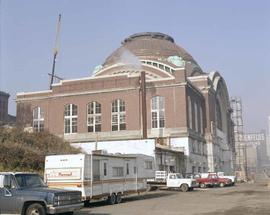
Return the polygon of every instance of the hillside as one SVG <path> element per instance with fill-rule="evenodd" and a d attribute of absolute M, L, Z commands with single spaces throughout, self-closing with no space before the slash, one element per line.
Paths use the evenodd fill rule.
<path fill-rule="evenodd" d="M 43 172 L 45 156 L 47 155 L 54 154 L 81 153 L 79 152 L 81 151 L 72 147 L 66 142 L 62 139 L 54 135 L 47 133 L 49 132 L 31 133 L 25 132 L 21 130 L 15 129 L 8 129 L 0 128 L 0 171 L 32 171 Z"/>

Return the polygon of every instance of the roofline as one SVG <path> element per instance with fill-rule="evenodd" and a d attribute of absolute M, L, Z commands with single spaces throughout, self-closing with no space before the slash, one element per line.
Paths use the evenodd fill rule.
<path fill-rule="evenodd" d="M 124 44 L 133 40 L 136 38 L 143 37 L 149 37 L 153 38 L 166 40 L 171 42 L 174 43 L 174 41 L 173 37 L 170 36 L 166 34 L 158 32 L 140 32 L 142 33 L 137 33 L 133 34 L 130 36 L 124 39 L 125 40 L 121 43 Z"/>
<path fill-rule="evenodd" d="M 15 95 L 20 96 L 35 94 L 39 94 L 50 93 L 53 91 L 51 90 L 42 90 L 44 91 L 39 91 L 25 92 L 20 92 Z"/>

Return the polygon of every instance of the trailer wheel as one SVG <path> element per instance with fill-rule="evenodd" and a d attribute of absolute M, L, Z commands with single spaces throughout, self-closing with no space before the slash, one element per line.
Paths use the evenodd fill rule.
<path fill-rule="evenodd" d="M 201 183 L 199 184 L 200 188 L 206 188 L 206 187 L 205 183 Z"/>
<path fill-rule="evenodd" d="M 84 207 L 89 207 L 90 205 L 90 200 L 85 200 L 84 203 Z"/>
<path fill-rule="evenodd" d="M 122 202 L 122 197 L 121 193 L 118 193 L 116 196 L 116 203 L 118 204 Z"/>
<path fill-rule="evenodd" d="M 182 192 L 187 192 L 189 189 L 188 185 L 186 184 L 182 184 L 180 188 Z"/>
<path fill-rule="evenodd" d="M 108 200 L 109 204 L 110 204 L 112 205 L 116 203 L 116 197 L 115 193 L 113 193 L 109 196 Z"/>

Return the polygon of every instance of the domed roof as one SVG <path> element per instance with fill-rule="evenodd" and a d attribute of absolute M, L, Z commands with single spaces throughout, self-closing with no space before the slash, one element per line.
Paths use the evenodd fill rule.
<path fill-rule="evenodd" d="M 106 60 L 103 66 L 108 66 L 120 62 L 122 57 L 125 52 L 128 52 L 140 58 L 147 58 L 158 59 L 167 58 L 171 56 L 177 56 L 181 57 L 184 61 L 188 61 L 197 64 L 191 55 L 185 50 L 181 47 L 174 43 L 174 39 L 170 36 L 162 33 L 152 32 L 145 32 L 143 33 L 133 34 L 127 38 L 122 42 L 122 46 L 112 53 Z"/>

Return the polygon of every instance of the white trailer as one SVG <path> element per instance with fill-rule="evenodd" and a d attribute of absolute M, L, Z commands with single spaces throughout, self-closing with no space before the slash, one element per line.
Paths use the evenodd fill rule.
<path fill-rule="evenodd" d="M 125 155 L 121 154 L 117 155 L 103 154 L 71 154 L 69 155 L 58 155 L 46 156 L 45 161 L 45 167 L 44 178 L 49 187 L 58 188 L 62 188 L 72 190 L 78 190 L 82 192 L 82 200 L 87 204 L 94 201 L 107 200 L 111 204 L 120 203 L 123 196 L 124 196 L 134 193 L 138 193 L 148 190 L 147 179 L 154 177 L 154 158 L 150 156 L 140 154 L 130 155 Z"/>

